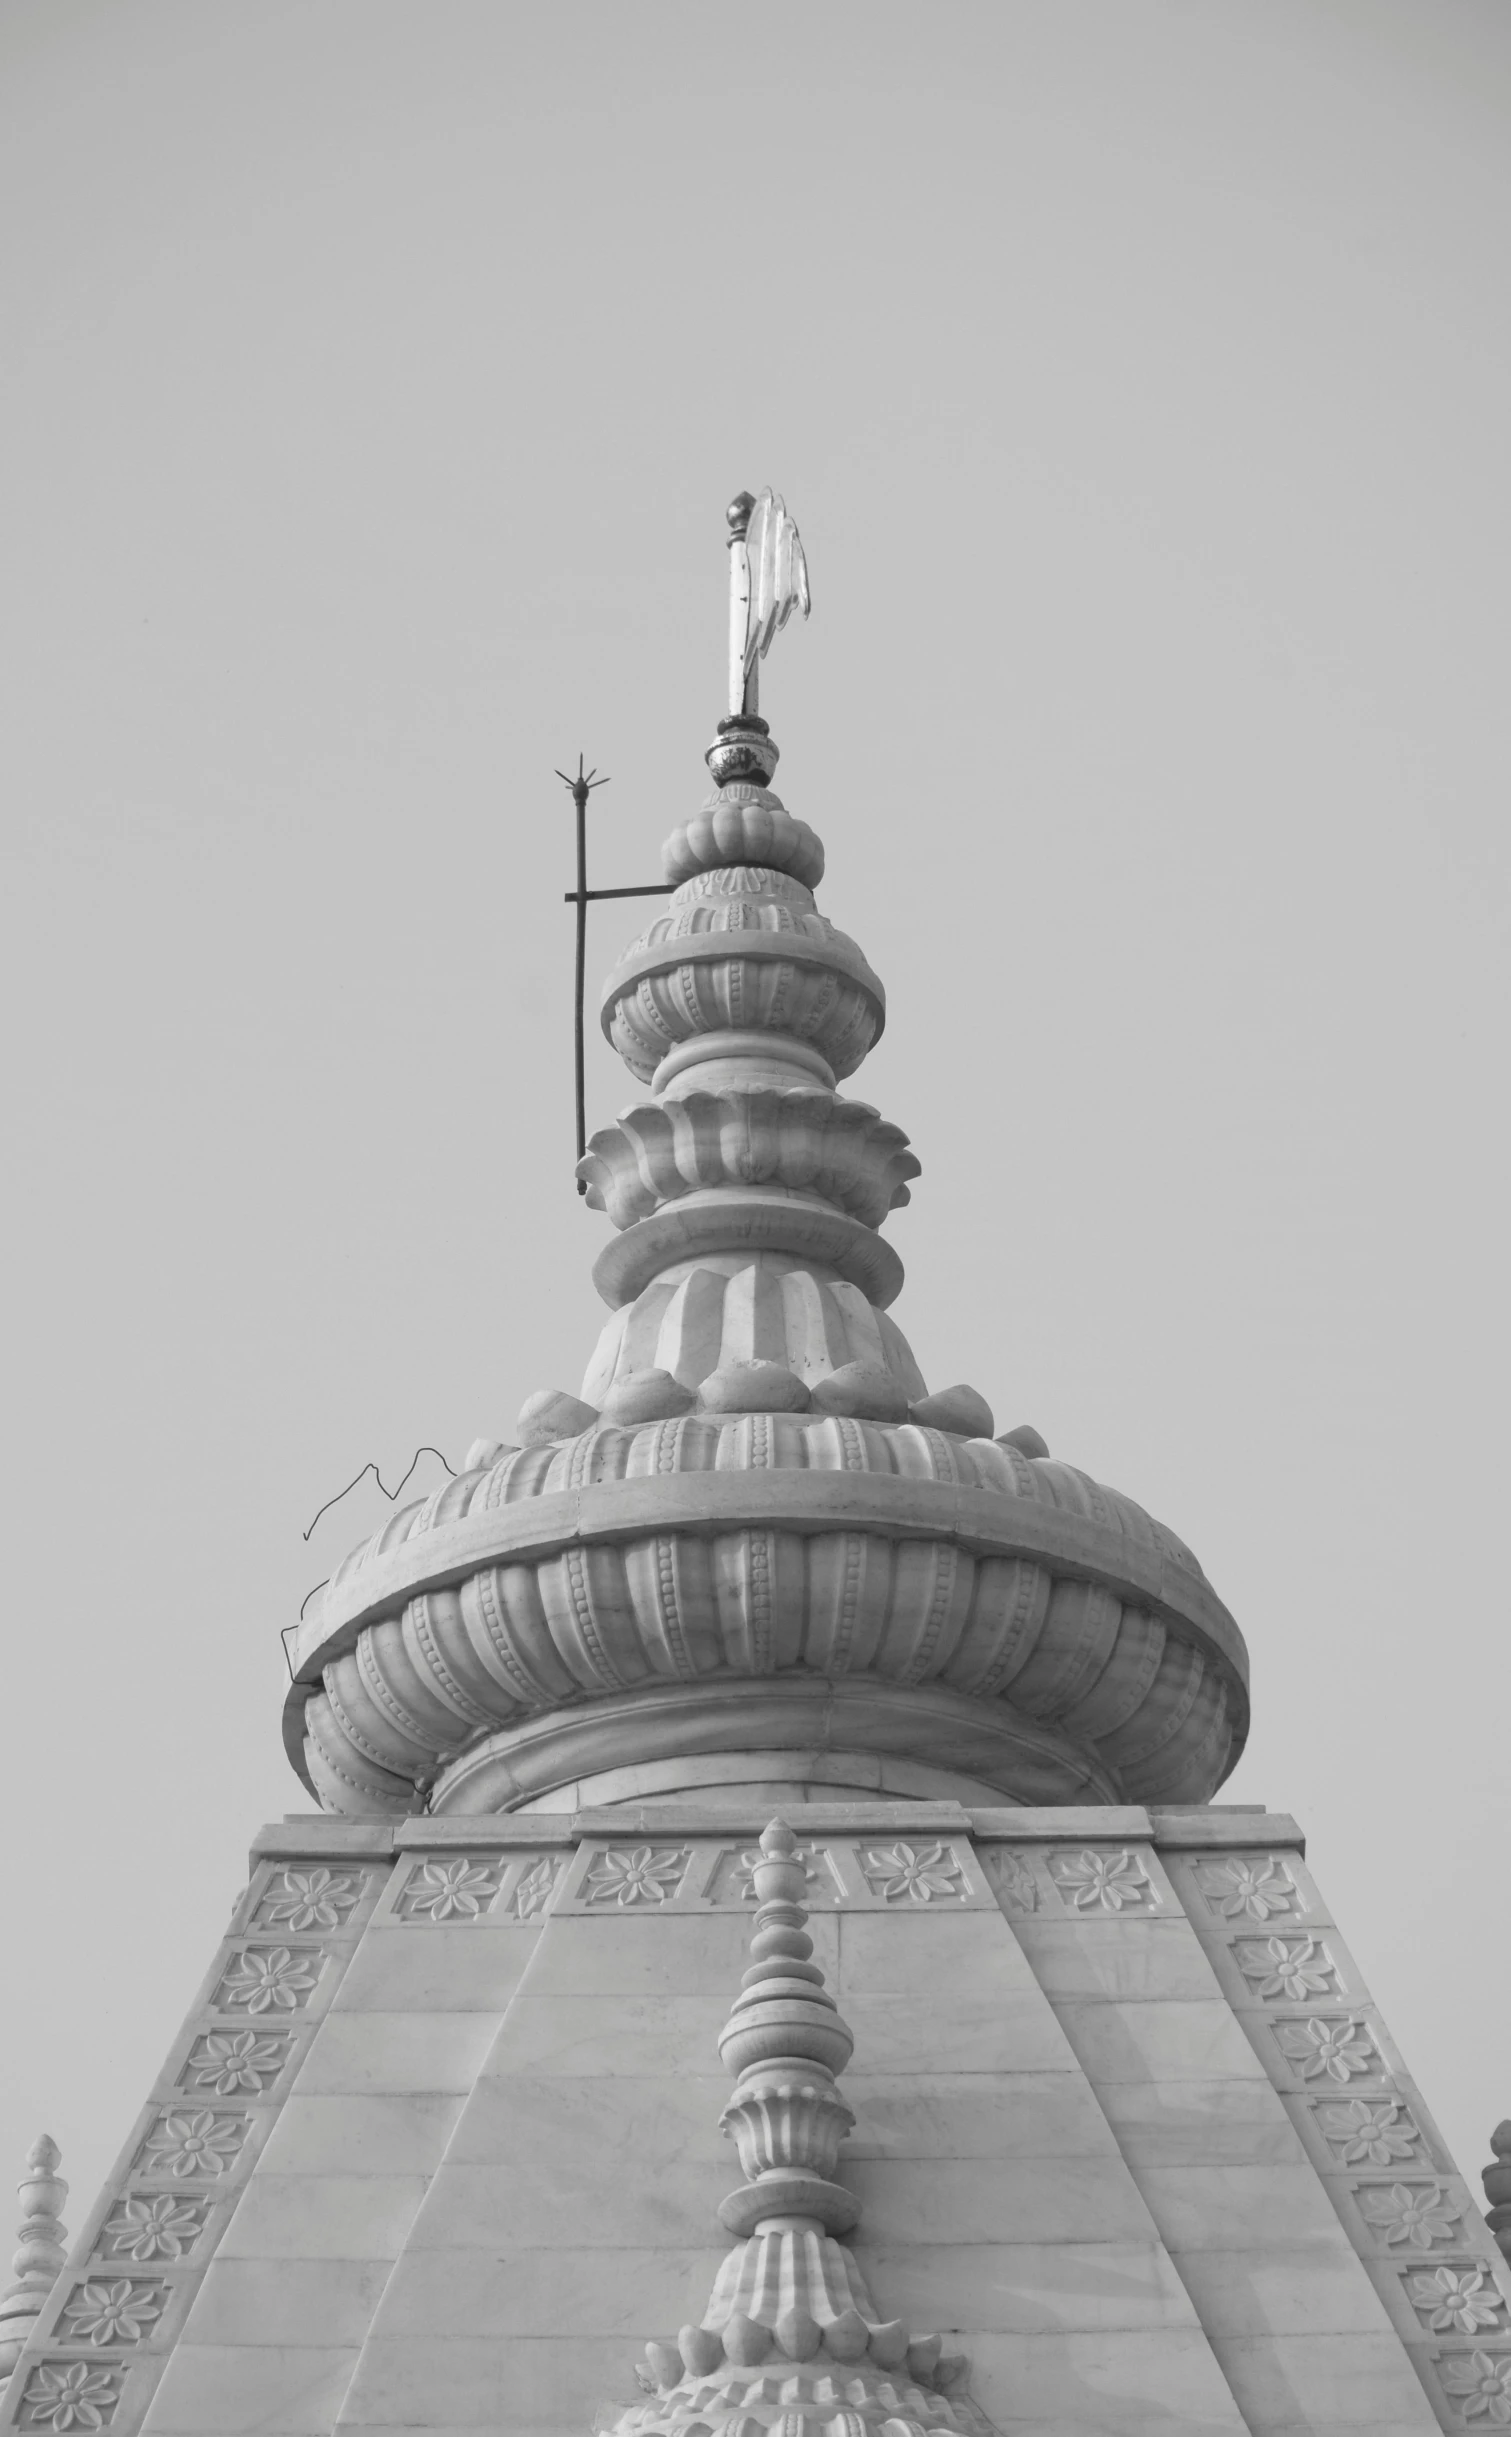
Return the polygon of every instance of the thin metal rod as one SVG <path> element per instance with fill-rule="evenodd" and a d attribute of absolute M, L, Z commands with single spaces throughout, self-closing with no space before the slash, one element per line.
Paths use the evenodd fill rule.
<path fill-rule="evenodd" d="M 586 890 L 585 895 L 588 902 L 671 893 L 677 883 L 667 882 L 632 887 Z M 564 903 L 577 903 L 578 891 L 564 892 Z"/>
<path fill-rule="evenodd" d="M 750 517 L 757 503 L 750 492 L 740 492 L 727 509 L 730 582 L 728 712 L 733 719 L 745 716 L 753 707 L 750 691 L 750 677 L 745 666 L 748 643 L 751 581 L 747 536 Z"/>
<path fill-rule="evenodd" d="M 586 812 L 589 789 L 581 774 L 581 755 L 579 778 L 572 790 L 575 809 L 577 890 L 575 968 L 575 1092 L 576 1158 L 579 1162 L 585 1157 L 585 971 L 587 900 L 586 872 Z M 579 1195 L 587 1192 L 584 1179 L 577 1179 Z"/>
<path fill-rule="evenodd" d="M 577 887 L 567 900 L 576 902 L 575 1019 L 574 1023 L 576 1158 L 580 1164 L 586 1149 L 585 1116 L 585 988 L 586 916 L 590 895 L 586 883 L 586 812 L 590 792 L 609 782 L 584 769 L 584 757 L 580 752 L 578 773 L 574 776 L 556 771 L 573 797 L 575 812 Z M 579 1177 L 576 1184 L 580 1196 L 587 1193 L 586 1181 Z"/>

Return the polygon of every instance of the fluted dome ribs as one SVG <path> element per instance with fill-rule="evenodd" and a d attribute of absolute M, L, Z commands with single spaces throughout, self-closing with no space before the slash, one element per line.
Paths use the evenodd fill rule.
<path fill-rule="evenodd" d="M 854 1362 L 875 1365 L 895 1376 L 909 1403 L 925 1395 L 923 1377 L 898 1326 L 848 1279 L 819 1275 L 788 1257 L 768 1256 L 730 1268 L 682 1264 L 686 1274 L 657 1278 L 615 1316 L 604 1332 L 583 1383 L 584 1400 L 600 1407 L 617 1377 L 653 1367 L 668 1371 L 691 1389 L 732 1362 L 761 1360 L 781 1364 L 806 1381 L 818 1381 Z"/>
<path fill-rule="evenodd" d="M 495 1729 L 515 1736 L 510 1764 L 521 1799 L 549 1779 L 560 1705 L 629 1695 L 613 1734 L 658 1733 L 674 1686 L 716 1701 L 704 1748 L 735 1748 L 756 1730 L 778 1744 L 821 1732 L 800 1702 L 787 1720 L 756 1704 L 752 1680 L 795 1676 L 841 1741 L 862 1714 L 845 1700 L 865 1695 L 864 1731 L 938 1758 L 974 1749 L 973 1770 L 1019 1798 L 1199 1801 L 1224 1769 L 1246 1720 L 1236 1633 L 1185 1547 L 1137 1507 L 1068 1465 L 1026 1458 L 1009 1444 L 814 1413 L 693 1414 L 625 1429 L 603 1423 L 565 1442 L 514 1450 L 398 1516 L 338 1569 L 326 1597 L 336 1643 L 305 1721 L 307 1774 L 334 1809 L 415 1807 L 425 1786 L 442 1807 L 486 1808 L 482 1787 L 499 1782 Z M 459 1529 L 477 1553 L 461 1583 L 436 1583 Z M 393 1583 L 392 1609 L 342 1648 L 339 1622 L 384 1605 L 382 1582 Z M 610 1731 L 596 1710 L 575 1731 Z"/>

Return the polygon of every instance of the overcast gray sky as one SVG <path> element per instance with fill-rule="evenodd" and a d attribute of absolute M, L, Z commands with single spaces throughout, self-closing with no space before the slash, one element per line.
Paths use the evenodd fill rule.
<path fill-rule="evenodd" d="M 1475 2189 L 1491 2126 L 1508 2111 L 1505 1130 L 1511 12 L 1497 0 L 991 0 L 991 5 L 512 5 L 482 0 L 7 0 L 0 12 L 0 409 L 7 1119 L 7 1961 L 0 2188 L 44 2124 L 63 2144 L 77 2227 L 206 1968 L 257 1824 L 304 1802 L 279 1745 L 280 1637 L 307 1588 L 387 1511 L 369 1489 L 302 1543 L 309 1517 L 362 1463 L 506 1433 L 527 1391 L 578 1382 L 602 1318 L 587 1273 L 606 1229 L 571 1182 L 570 807 L 551 772 L 582 748 L 614 777 L 592 812 L 599 883 L 655 879 L 661 837 L 700 802 L 721 687 L 724 500 L 741 485 L 783 488 L 809 545 L 816 611 L 773 652 L 766 685 L 786 801 L 827 838 L 826 912 L 859 940 L 892 993 L 888 1035 L 853 1087 L 910 1130 L 925 1173 L 891 1232 L 910 1269 L 897 1313 L 933 1386 L 963 1378 L 1189 1539 L 1250 1641 L 1256 1729 L 1227 1797 L 1296 1811 L 1349 1938 Z M 603 1045 L 589 1053 L 594 1122 L 632 1095 Z M 595 976 L 637 925 L 611 908 L 594 917 Z"/>

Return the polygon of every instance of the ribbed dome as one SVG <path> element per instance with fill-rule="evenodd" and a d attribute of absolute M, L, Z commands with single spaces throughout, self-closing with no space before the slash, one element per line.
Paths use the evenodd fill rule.
<path fill-rule="evenodd" d="M 788 1725 L 762 1705 L 762 1737 L 811 1743 L 836 1683 L 863 1687 L 891 1750 L 937 1766 L 953 1758 L 1006 1799 L 1205 1800 L 1232 1763 L 1246 1720 L 1242 1641 L 1187 1548 L 1137 1506 L 1065 1464 L 1027 1458 L 1011 1445 L 835 1416 L 694 1414 L 633 1429 L 598 1426 L 561 1445 L 511 1451 L 397 1516 L 339 1568 L 301 1652 L 300 1676 L 322 1688 L 290 1709 L 303 1772 L 332 1808 L 404 1808 L 503 1729 L 526 1755 L 508 1776 L 519 1800 L 547 1791 L 554 1772 L 581 1773 L 585 1705 L 612 1698 L 619 1747 L 646 1759 L 687 1747 L 692 1717 L 706 1748 L 733 1748 L 754 1688 L 769 1678 L 782 1688 Z"/>

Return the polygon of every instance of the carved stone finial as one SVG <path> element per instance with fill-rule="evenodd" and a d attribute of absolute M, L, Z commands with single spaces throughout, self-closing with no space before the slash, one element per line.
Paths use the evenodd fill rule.
<path fill-rule="evenodd" d="M 758 663 L 791 617 L 810 608 L 806 563 L 795 525 L 780 498 L 767 490 L 731 503 L 731 705 L 706 756 L 716 791 L 666 842 L 663 867 L 675 893 L 608 975 L 600 1013 L 603 1032 L 648 1093 L 590 1141 L 577 1169 L 589 1206 L 606 1210 L 620 1234 L 595 1264 L 594 1283 L 618 1315 L 601 1340 L 582 1394 L 610 1420 L 608 1388 L 662 1334 L 667 1275 L 728 1276 L 729 1328 L 702 1326 L 707 1363 L 686 1344 L 654 1358 L 695 1389 L 731 1358 L 757 1357 L 808 1387 L 847 1368 L 841 1349 L 815 1329 L 803 1289 L 778 1289 L 783 1312 L 767 1314 L 774 1279 L 811 1274 L 819 1294 L 858 1287 L 871 1312 L 856 1315 L 871 1364 L 896 1373 L 888 1417 L 900 1425 L 925 1389 L 910 1353 L 878 1323 L 902 1284 L 902 1262 L 878 1232 L 919 1171 L 904 1134 L 869 1105 L 839 1096 L 885 1027 L 885 990 L 857 946 L 817 911 L 812 893 L 825 871 L 822 840 L 771 791 L 778 752 L 756 702 Z M 756 1337 L 736 1343 L 739 1310 L 754 1299 Z"/>
<path fill-rule="evenodd" d="M 721 2058 L 738 2077 L 734 2096 L 721 2117 L 721 2128 L 735 2140 L 749 2182 L 722 2203 L 719 2217 L 730 2232 L 746 2237 L 776 2216 L 804 2216 L 831 2234 L 850 2230 L 860 2213 L 853 2195 L 831 2180 L 840 2141 L 855 2121 L 834 2082 L 853 2052 L 853 2040 L 815 1962 L 801 1899 L 807 1876 L 792 1829 L 778 1818 L 762 1834 L 753 1883 L 758 1902 L 749 1968 L 720 2039 Z"/>
<path fill-rule="evenodd" d="M 834 2177 L 840 2142 L 856 2120 L 835 2085 L 854 2045 L 815 1961 L 803 1902 L 809 1877 L 796 1834 L 780 1817 L 767 1825 L 752 1875 L 757 1904 L 750 1962 L 719 2044 L 737 2085 L 720 2123 L 736 2144 L 747 2181 L 719 2208 L 722 2224 L 739 2238 L 722 2266 L 701 2323 L 682 2328 L 674 2342 L 652 2341 L 636 2374 L 651 2400 L 628 2409 L 613 2426 L 612 2437 L 667 2437 L 699 2429 L 725 2437 L 931 2437 L 938 2431 L 981 2437 L 989 2425 L 961 2392 L 965 2361 L 944 2356 L 938 2335 L 912 2337 L 904 2321 L 880 2319 L 856 2261 L 837 2236 L 857 2224 L 859 2203 Z"/>
<path fill-rule="evenodd" d="M 55 2173 L 62 2154 L 50 2136 L 42 2134 L 27 2155 L 25 2175 L 17 2188 L 20 2207 L 19 2244 L 12 2261 L 16 2279 L 0 2302 L 0 2382 L 8 2378 L 66 2263 L 66 2232 L 60 2216 L 69 2185 Z"/>
<path fill-rule="evenodd" d="M 1487 2212 L 1487 2222 L 1503 2254 L 1511 2260 L 1511 2118 L 1502 2122 L 1491 2135 L 1490 2143 L 1494 2162 L 1482 2171 L 1482 2180 L 1490 2206 Z"/>

